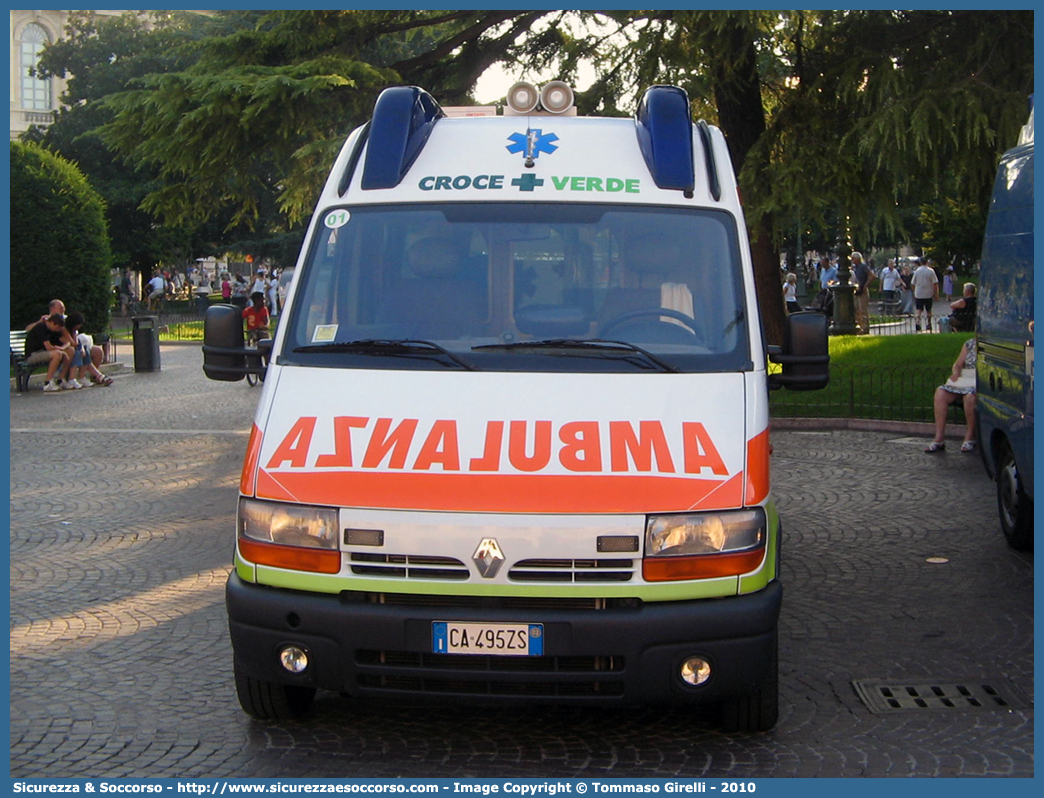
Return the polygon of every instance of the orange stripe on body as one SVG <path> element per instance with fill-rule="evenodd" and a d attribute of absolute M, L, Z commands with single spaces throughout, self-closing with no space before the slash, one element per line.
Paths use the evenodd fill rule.
<path fill-rule="evenodd" d="M 431 511 L 518 513 L 621 513 L 684 512 L 690 510 L 741 507 L 743 479 L 742 472 L 728 479 L 715 479 L 620 475 L 461 474 L 445 473 L 401 473 L 348 471 L 304 472 L 298 471 L 270 472 L 260 468 L 257 481 L 257 498 L 325 505 Z"/>
<path fill-rule="evenodd" d="M 751 506 L 759 504 L 765 500 L 769 494 L 770 480 L 770 460 L 771 448 L 768 428 L 747 442 L 747 450 L 745 504 Z"/>
<path fill-rule="evenodd" d="M 255 483 L 263 435 L 258 426 L 253 424 L 249 435 L 248 444 L 241 475 L 240 492 L 247 496 L 252 496 L 255 488 Z"/>

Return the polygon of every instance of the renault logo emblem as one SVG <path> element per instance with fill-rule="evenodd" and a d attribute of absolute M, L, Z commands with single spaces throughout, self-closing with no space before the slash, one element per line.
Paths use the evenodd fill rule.
<path fill-rule="evenodd" d="M 505 560 L 504 556 L 495 538 L 484 538 L 479 544 L 473 555 L 473 559 L 481 576 L 488 579 L 494 578 L 499 571 Z"/>

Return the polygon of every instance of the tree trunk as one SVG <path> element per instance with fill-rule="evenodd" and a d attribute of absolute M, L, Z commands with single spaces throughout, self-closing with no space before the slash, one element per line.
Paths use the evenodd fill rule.
<path fill-rule="evenodd" d="M 728 142 L 734 170 L 739 177 L 754 146 L 765 130 L 766 123 L 757 68 L 754 29 L 741 14 L 731 14 L 722 30 L 707 44 L 715 49 L 706 53 L 713 65 L 714 90 L 720 125 Z M 774 250 L 769 220 L 762 218 L 748 221 L 757 296 L 768 343 L 782 344 L 784 316 L 778 255 Z M 763 171 L 760 164 L 747 164 L 746 180 L 755 180 Z"/>

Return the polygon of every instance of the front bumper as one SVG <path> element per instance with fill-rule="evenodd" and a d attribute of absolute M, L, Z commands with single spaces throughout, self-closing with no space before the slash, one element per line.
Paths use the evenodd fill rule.
<path fill-rule="evenodd" d="M 518 700 L 530 702 L 635 704 L 642 703 L 700 703 L 748 693 L 759 683 L 775 675 L 776 632 L 783 590 L 777 580 L 755 594 L 707 600 L 647 603 L 639 607 L 598 610 L 557 609 L 518 609 L 380 604 L 339 596 L 278 589 L 245 582 L 233 571 L 225 588 L 230 631 L 238 669 L 260 680 L 315 687 L 356 696 L 430 696 L 476 700 Z M 544 624 L 544 656 L 512 657 L 432 654 L 432 624 L 436 620 Z M 712 678 L 699 688 L 687 685 L 677 676 L 682 661 L 696 654 L 711 662 Z M 288 643 L 306 649 L 311 664 L 302 674 L 292 676 L 279 665 L 278 651 Z"/>

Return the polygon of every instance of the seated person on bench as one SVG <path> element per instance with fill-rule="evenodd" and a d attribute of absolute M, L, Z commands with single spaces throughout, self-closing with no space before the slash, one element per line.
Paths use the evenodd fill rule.
<path fill-rule="evenodd" d="M 47 313 L 41 316 L 38 321 L 45 321 L 50 315 L 56 314 L 66 315 L 66 308 L 64 302 L 59 299 L 54 299 L 49 302 Z M 105 354 L 101 346 L 95 345 L 91 345 L 89 352 L 91 362 L 96 370 L 105 360 Z M 26 328 L 27 333 L 37 322 L 33 321 Z"/>
<path fill-rule="evenodd" d="M 977 308 L 976 286 L 972 283 L 965 283 L 963 289 L 963 297 L 951 303 L 951 312 L 949 316 L 939 318 L 940 332 L 973 332 L 975 328 L 975 323 Z"/>
<path fill-rule="evenodd" d="M 62 339 L 65 330 L 64 317 L 61 313 L 55 313 L 31 327 L 27 334 L 25 347 L 26 363 L 31 366 L 44 363 L 48 364 L 45 384 L 43 390 L 47 392 L 61 391 L 60 381 L 55 376 L 59 370 L 67 371 L 73 356 L 73 348 L 71 344 L 67 345 L 63 344 Z"/>

